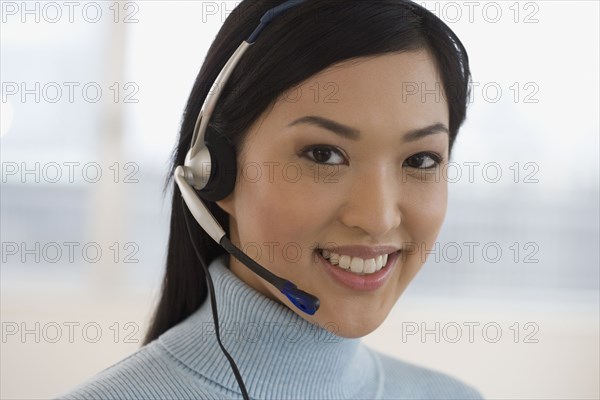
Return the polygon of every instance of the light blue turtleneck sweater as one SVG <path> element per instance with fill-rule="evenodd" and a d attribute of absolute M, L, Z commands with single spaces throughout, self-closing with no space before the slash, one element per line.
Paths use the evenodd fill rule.
<path fill-rule="evenodd" d="M 308 322 L 285 306 L 265 296 L 244 283 L 225 266 L 226 256 L 214 259 L 209 268 L 214 282 L 222 342 L 235 361 L 244 380 L 249 396 L 253 399 L 482 399 L 481 394 L 475 389 L 447 375 L 398 360 L 368 348 L 360 339 L 341 338 L 318 326 Z M 243 399 L 230 365 L 217 344 L 209 298 L 203 305 L 191 316 L 127 358 L 104 370 L 59 399 Z"/>

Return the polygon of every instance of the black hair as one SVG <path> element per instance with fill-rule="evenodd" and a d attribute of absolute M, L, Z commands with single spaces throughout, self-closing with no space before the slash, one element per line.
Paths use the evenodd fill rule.
<path fill-rule="evenodd" d="M 237 155 L 247 130 L 255 120 L 277 101 L 280 95 L 331 65 L 355 58 L 426 49 L 432 55 L 443 84 L 444 93 L 449 109 L 450 150 L 465 118 L 469 91 L 470 72 L 467 53 L 460 41 L 448 26 L 432 13 L 414 2 L 403 0 L 309 0 L 277 18 L 267 26 L 258 39 L 243 56 L 226 85 L 207 129 L 207 136 L 215 134 L 224 135 L 233 143 Z M 189 240 L 195 240 L 206 265 L 219 256 L 226 253 L 199 225 L 193 224 L 191 238 L 186 230 L 179 188 L 174 184 L 166 266 L 161 296 L 145 338 L 144 344 L 151 342 L 167 330 L 185 319 L 201 306 L 208 296 L 204 272 Z M 183 117 L 178 142 L 173 152 L 165 189 L 171 184 L 174 169 L 183 163 L 191 142 L 194 126 L 201 107 L 218 74 L 231 55 L 259 24 L 262 14 L 286 0 L 245 0 L 229 15 L 210 48 L 190 94 Z M 229 236 L 229 217 L 215 202 L 204 202 Z"/>

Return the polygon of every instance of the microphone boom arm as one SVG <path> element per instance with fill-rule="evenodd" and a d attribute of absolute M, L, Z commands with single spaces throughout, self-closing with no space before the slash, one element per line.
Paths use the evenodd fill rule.
<path fill-rule="evenodd" d="M 185 179 L 185 173 L 184 166 L 178 166 L 175 171 L 174 177 L 185 202 L 195 219 L 211 238 L 225 249 L 230 254 L 255 273 L 278 289 L 282 293 L 296 306 L 307 314 L 312 315 L 318 310 L 320 303 L 318 298 L 297 288 L 292 282 L 279 277 L 257 263 L 231 242 L 226 236 L 225 232 L 218 222 Z"/>

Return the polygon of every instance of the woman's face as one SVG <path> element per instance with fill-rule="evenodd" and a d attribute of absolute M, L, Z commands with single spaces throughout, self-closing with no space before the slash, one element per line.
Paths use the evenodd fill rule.
<path fill-rule="evenodd" d="M 314 75 L 281 98 L 251 126 L 238 156 L 238 177 L 233 194 L 218 203 L 230 216 L 231 240 L 264 267 L 320 299 L 320 309 L 311 316 L 300 311 L 278 290 L 231 257 L 229 262 L 232 273 L 265 295 L 284 304 L 307 320 L 318 324 L 343 337 L 354 338 L 369 334 L 382 323 L 402 293 L 424 263 L 428 250 L 433 246 L 445 216 L 447 201 L 447 185 L 440 172 L 448 160 L 449 138 L 447 131 L 449 120 L 447 104 L 442 91 L 443 86 L 428 51 L 391 54 L 344 62 Z M 334 252 L 333 259 L 326 260 L 319 249 L 328 248 Z M 380 270 L 375 272 L 388 254 L 397 251 Z"/>

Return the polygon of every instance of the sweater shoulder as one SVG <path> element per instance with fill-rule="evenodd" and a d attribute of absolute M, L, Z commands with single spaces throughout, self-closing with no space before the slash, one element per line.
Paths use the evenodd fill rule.
<path fill-rule="evenodd" d="M 483 400 L 484 398 L 480 391 L 473 386 L 457 378 L 443 372 L 421 366 L 398 359 L 374 350 L 371 350 L 378 361 L 385 375 L 382 399 L 396 399 L 400 398 L 413 399 L 454 399 Z"/>
<path fill-rule="evenodd" d="M 117 363 L 101 371 L 66 393 L 59 396 L 57 400 L 124 400 L 185 399 L 222 399 L 226 393 L 222 387 L 197 374 L 171 356 L 168 352 L 157 340 L 139 349 L 135 352 Z"/>

